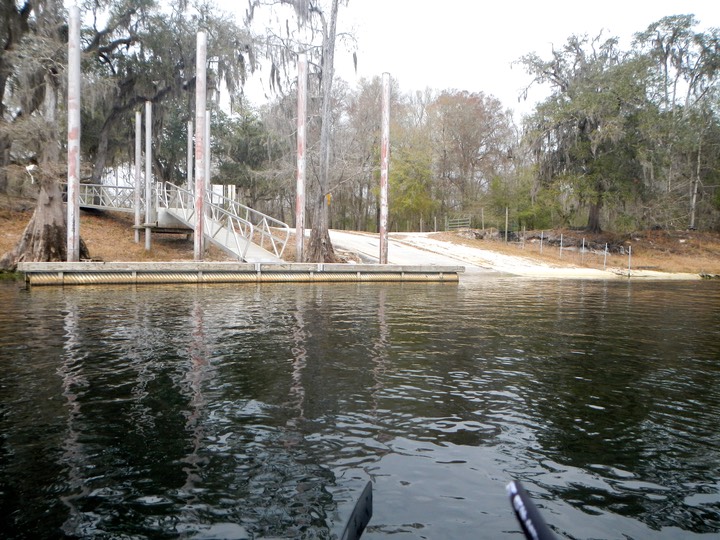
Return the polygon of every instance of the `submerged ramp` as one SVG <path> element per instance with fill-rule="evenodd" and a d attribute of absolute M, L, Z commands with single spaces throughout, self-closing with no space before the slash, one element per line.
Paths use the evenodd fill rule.
<path fill-rule="evenodd" d="M 162 284 L 178 283 L 199 284 L 225 283 L 338 282 L 458 282 L 459 276 L 465 269 L 460 266 L 411 266 L 360 264 L 283 263 L 185 262 L 144 263 L 140 262 L 111 262 L 105 263 L 91 262 L 69 263 L 65 262 L 45 263 L 26 263 L 18 263 L 17 270 L 25 274 L 26 282 L 31 285 L 53 285 Z"/>

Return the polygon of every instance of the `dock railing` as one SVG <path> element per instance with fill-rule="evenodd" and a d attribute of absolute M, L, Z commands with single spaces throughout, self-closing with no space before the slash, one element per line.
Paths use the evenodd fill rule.
<path fill-rule="evenodd" d="M 241 257 L 245 258 L 249 244 L 253 243 L 281 258 L 289 239 L 291 230 L 289 226 L 281 221 L 273 218 L 233 200 L 213 192 L 208 192 L 206 200 L 205 231 L 208 236 L 222 245 L 238 251 Z M 165 183 L 160 203 L 171 211 L 178 208 L 189 223 L 194 223 L 195 202 L 193 193 L 186 189 L 171 183 Z"/>
<path fill-rule="evenodd" d="M 86 184 L 80 183 L 78 193 L 80 207 L 103 209 L 111 208 L 115 210 L 129 212 L 134 211 L 134 200 L 135 188 L 130 186 L 122 186 L 98 184 Z M 144 200 L 140 203 L 144 206 Z M 66 182 L 62 184 L 66 187 Z"/>
<path fill-rule="evenodd" d="M 214 192 L 208 192 L 206 196 L 205 234 L 222 247 L 245 260 L 250 242 L 253 243 L 281 259 L 291 233 L 290 227 L 283 222 L 231 199 Z M 135 188 L 131 186 L 123 186 L 99 184 L 79 184 L 79 202 L 81 207 L 133 212 L 135 203 Z M 186 189 L 171 183 L 166 182 L 153 185 L 153 197 L 156 208 L 165 208 L 189 226 L 194 228 L 195 220 L 195 201 L 194 194 Z M 141 205 L 143 212 L 145 207 L 145 196 L 142 192 Z"/>

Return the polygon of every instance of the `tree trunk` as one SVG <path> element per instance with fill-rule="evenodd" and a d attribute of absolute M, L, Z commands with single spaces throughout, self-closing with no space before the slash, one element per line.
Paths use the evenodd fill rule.
<path fill-rule="evenodd" d="M 320 201 L 317 201 L 314 208 L 313 224 L 306 252 L 306 262 L 319 262 L 332 263 L 337 261 L 329 235 L 327 199 L 323 195 Z"/>
<path fill-rule="evenodd" d="M 94 161 L 92 172 L 91 183 L 96 184 L 101 184 L 107 160 L 108 148 L 108 132 L 104 125 L 99 138 L 99 142 Z"/>
<path fill-rule="evenodd" d="M 701 165 L 702 163 L 702 129 L 701 131 L 700 138 L 698 143 L 698 147 L 696 165 L 694 177 L 691 183 L 691 201 L 689 229 L 694 231 L 696 228 L 696 217 L 697 205 L 700 183 L 700 177 L 702 169 Z"/>
<path fill-rule="evenodd" d="M 11 143 L 9 137 L 0 134 L 0 193 L 7 193 L 8 189 L 8 185 L 7 166 L 10 165 L 10 149 Z"/>
<path fill-rule="evenodd" d="M 586 230 L 590 233 L 596 234 L 602 232 L 600 223 L 601 217 L 601 209 L 602 211 L 604 200 L 605 184 L 600 176 L 594 179 L 595 185 L 594 201 L 590 203 L 588 219 Z"/>
<path fill-rule="evenodd" d="M 6 117 L 7 105 L 4 100 L 7 99 L 6 92 L 9 80 L 14 67 L 8 57 L 8 53 L 16 48 L 30 28 L 28 22 L 32 9 L 30 2 L 18 7 L 17 2 L 6 2 L 2 12 L 5 39 L 0 44 L 0 193 L 6 193 L 8 188 L 7 167 L 10 163 L 10 155 L 11 137 L 6 133 L 7 121 Z"/>
<path fill-rule="evenodd" d="M 332 82 L 334 75 L 334 52 L 336 33 L 336 26 L 339 0 L 333 0 L 331 9 L 330 28 L 324 31 L 323 42 L 322 85 L 322 101 L 320 147 L 320 170 L 318 182 L 319 193 L 314 206 L 314 219 L 306 256 L 306 262 L 335 262 L 335 256 L 329 233 L 328 210 L 326 196 L 329 192 L 329 173 L 331 114 L 330 107 L 332 96 Z"/>
<path fill-rule="evenodd" d="M 42 170 L 34 176 L 41 186 L 35 210 L 20 240 L 13 250 L 9 251 L 0 258 L 0 270 L 11 271 L 15 270 L 19 262 L 36 262 L 65 261 L 67 257 L 66 226 L 66 214 L 60 187 L 53 174 Z M 80 258 L 89 258 L 89 254 L 86 246 L 81 239 L 80 252 Z"/>
<path fill-rule="evenodd" d="M 587 227 L 586 228 L 588 232 L 596 234 L 602 232 L 600 222 L 600 217 L 602 206 L 601 194 L 596 201 L 596 202 L 590 205 Z"/>
<path fill-rule="evenodd" d="M 14 270 L 19 262 L 35 262 L 66 261 L 67 255 L 66 212 L 58 179 L 59 147 L 58 128 L 56 118 L 60 78 L 58 74 L 51 70 L 42 68 L 31 74 L 32 79 L 38 81 L 38 86 L 31 89 L 32 96 L 27 103 L 31 103 L 23 113 L 27 118 L 35 113 L 42 116 L 45 126 L 43 137 L 36 141 L 38 159 L 41 165 L 34 175 L 40 186 L 36 209 L 21 238 L 15 248 L 0 258 L 0 270 Z M 62 4 L 61 0 L 46 0 L 35 6 L 36 30 L 38 36 L 63 44 L 61 31 L 63 21 L 61 16 Z M 34 3 L 26 3 L 20 14 L 28 17 Z M 89 258 L 86 246 L 80 240 L 80 257 Z M 4 85 L 8 79 L 0 79 L 0 86 Z"/>

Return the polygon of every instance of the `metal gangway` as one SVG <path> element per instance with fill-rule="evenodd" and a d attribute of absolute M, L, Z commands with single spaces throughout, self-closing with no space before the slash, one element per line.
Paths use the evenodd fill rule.
<path fill-rule="evenodd" d="M 246 262 L 282 262 L 281 258 L 290 236 L 290 227 L 282 221 L 273 218 L 212 191 L 207 191 L 206 196 L 203 228 L 206 239 L 232 256 Z M 191 191 L 168 182 L 154 184 L 153 190 L 154 208 L 157 221 L 140 225 L 146 228 L 163 227 L 162 223 L 172 222 L 175 227 L 181 224 L 195 231 L 197 220 L 195 209 L 195 196 Z M 136 212 L 135 188 L 131 186 L 96 184 L 80 184 L 78 193 L 80 207 L 130 212 Z M 140 202 L 141 215 L 145 215 L 145 197 L 141 195 Z"/>
<path fill-rule="evenodd" d="M 130 186 L 109 185 L 101 184 L 86 184 L 80 183 L 78 192 L 80 208 L 91 208 L 105 210 L 111 209 L 116 211 L 131 212 L 135 212 L 135 188 Z M 143 212 L 145 205 L 145 197 L 141 195 L 140 202 L 140 207 Z M 66 193 L 67 183 L 63 181 L 62 186 L 64 194 Z"/>

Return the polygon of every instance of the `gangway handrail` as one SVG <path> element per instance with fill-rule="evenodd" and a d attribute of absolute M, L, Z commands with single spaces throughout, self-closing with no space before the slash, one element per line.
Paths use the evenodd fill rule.
<path fill-rule="evenodd" d="M 290 226 L 281 221 L 224 196 L 214 192 L 207 192 L 208 206 L 211 208 L 219 208 L 248 222 L 253 224 L 255 229 L 254 233 L 259 235 L 259 241 L 255 241 L 254 237 L 250 238 L 254 243 L 266 250 L 265 241 L 267 240 L 269 244 L 270 250 L 276 257 L 281 258 L 285 249 L 291 233 Z"/>
<path fill-rule="evenodd" d="M 224 248 L 228 249 L 241 259 L 245 261 L 249 247 L 254 234 L 254 225 L 247 221 L 215 205 L 208 204 L 208 208 L 203 217 L 204 234 Z M 165 208 L 180 210 L 184 220 L 190 224 L 198 223 L 195 214 L 195 198 L 192 192 L 169 182 L 165 182 L 162 189 L 158 190 L 158 198 Z"/>
<path fill-rule="evenodd" d="M 79 205 L 86 208 L 108 209 L 109 208 L 120 211 L 130 212 L 134 211 L 135 205 L 135 186 L 126 186 L 106 184 L 96 184 L 80 183 L 78 193 Z M 66 190 L 67 182 L 60 182 L 62 188 Z M 144 207 L 144 193 L 141 196 L 141 207 Z"/>
<path fill-rule="evenodd" d="M 287 224 L 231 199 L 214 192 L 207 192 L 206 197 L 206 212 L 204 218 L 204 229 L 206 235 L 237 254 L 241 259 L 245 259 L 250 243 L 254 243 L 281 258 L 289 240 L 291 229 Z M 92 208 L 110 209 L 132 212 L 135 206 L 135 186 L 80 183 L 79 200 L 80 206 Z M 176 208 L 180 210 L 185 220 L 190 225 L 194 219 L 195 205 L 194 193 L 169 181 L 153 185 L 153 198 L 157 207 Z M 141 209 L 145 208 L 145 192 L 141 190 Z"/>

